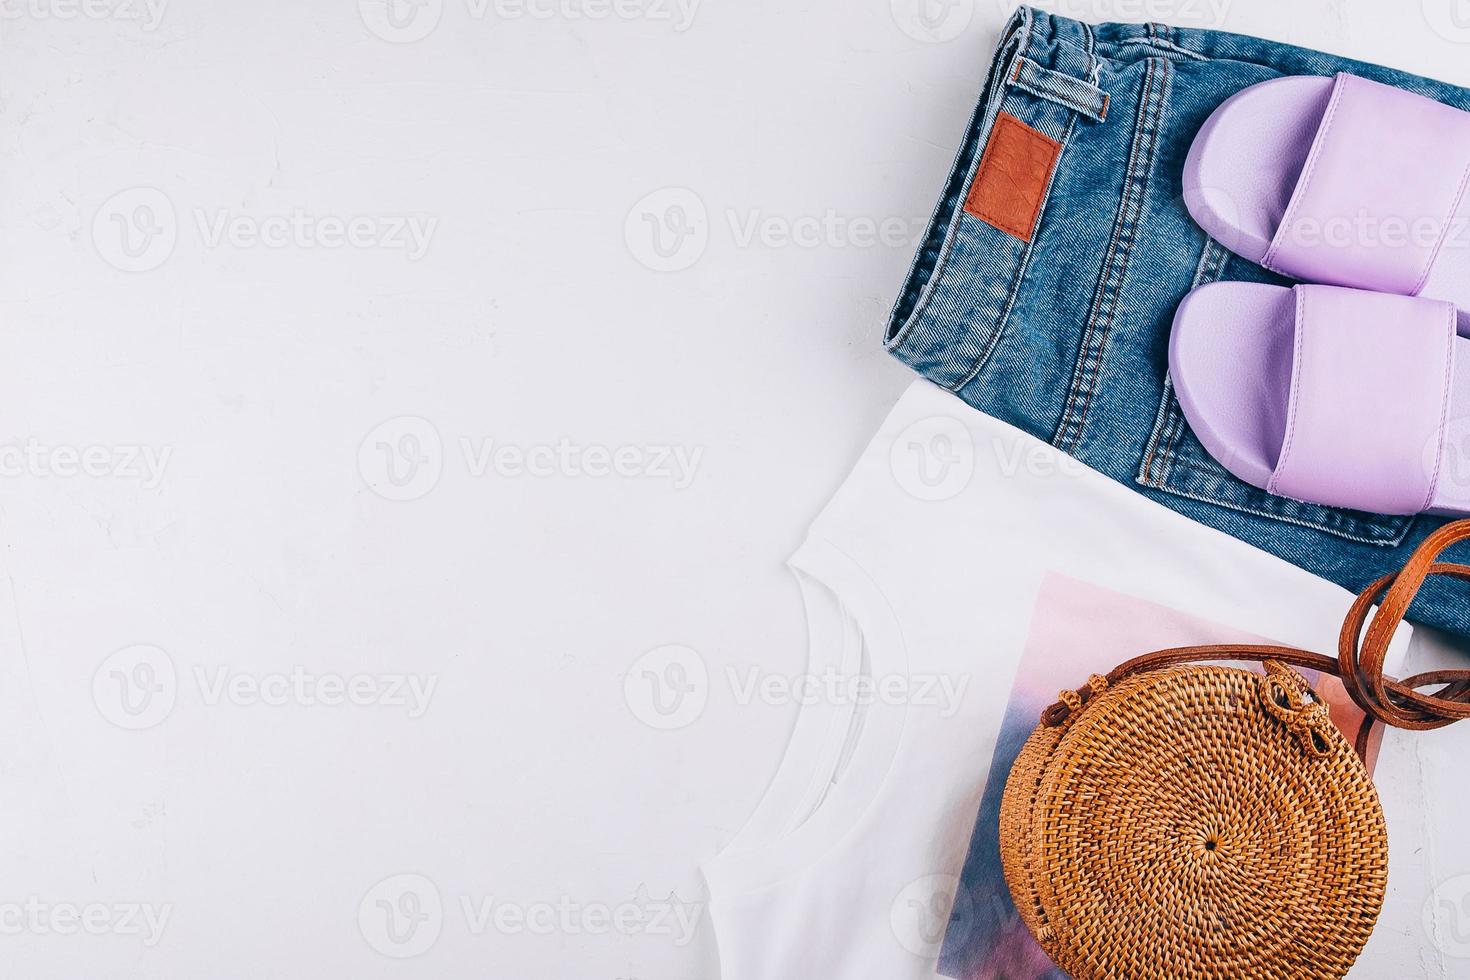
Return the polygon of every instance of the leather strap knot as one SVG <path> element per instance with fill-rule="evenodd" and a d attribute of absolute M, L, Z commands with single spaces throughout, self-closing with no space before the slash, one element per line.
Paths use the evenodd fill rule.
<path fill-rule="evenodd" d="M 1330 750 L 1329 731 L 1332 725 L 1330 713 L 1326 705 L 1299 673 L 1276 661 L 1268 661 L 1265 665 L 1266 673 L 1260 677 L 1258 685 L 1261 701 L 1268 713 L 1284 724 L 1288 730 L 1301 744 L 1308 754 L 1320 757 L 1328 755 Z"/>
<path fill-rule="evenodd" d="M 1089 678 L 1087 685 L 1077 691 L 1067 690 L 1060 692 L 1057 703 L 1045 710 L 1042 715 L 1042 723 L 1048 727 L 1054 727 L 1072 719 L 1091 701 L 1105 692 L 1111 684 L 1107 676 L 1094 673 Z"/>

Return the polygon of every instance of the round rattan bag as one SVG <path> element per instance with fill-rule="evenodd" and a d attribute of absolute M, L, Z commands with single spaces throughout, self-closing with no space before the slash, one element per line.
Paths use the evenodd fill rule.
<path fill-rule="evenodd" d="M 1374 720 L 1421 731 L 1470 717 L 1470 671 L 1440 671 L 1395 682 L 1381 673 L 1389 643 L 1425 576 L 1440 573 L 1470 580 L 1470 566 L 1435 563 L 1440 551 L 1470 536 L 1470 522 L 1458 522 L 1430 536 L 1403 571 L 1369 586 L 1348 613 L 1337 659 L 1281 646 L 1184 647 L 1145 655 L 1062 695 L 1024 746 L 1006 784 L 1001 810 L 1000 841 L 1005 875 L 1022 918 L 1042 948 L 1074 980 L 1338 979 L 1347 973 L 1372 933 L 1386 892 L 1388 841 L 1382 809 L 1364 761 Z M 1334 725 L 1329 708 L 1296 668 L 1337 676 L 1365 717 L 1352 742 Z M 1265 672 L 1218 664 L 1226 661 L 1263 663 Z"/>

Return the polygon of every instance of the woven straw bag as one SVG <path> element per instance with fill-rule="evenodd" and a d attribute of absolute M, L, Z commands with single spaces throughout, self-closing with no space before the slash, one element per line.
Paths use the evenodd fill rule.
<path fill-rule="evenodd" d="M 1444 549 L 1470 537 L 1470 520 L 1446 525 L 1425 541 L 1402 571 L 1368 586 L 1348 612 L 1336 659 L 1288 647 L 1235 645 L 1180 648 L 1141 656 L 1061 697 L 1027 741 L 1009 777 L 1001 807 L 1000 842 L 1005 875 L 1020 915 L 1042 948 L 1073 980 L 1301 980 L 1343 977 L 1366 944 L 1382 907 L 1387 875 L 1387 834 L 1381 805 L 1364 762 L 1374 721 L 1412 730 L 1434 729 L 1470 717 L 1470 671 L 1436 671 L 1395 682 L 1382 674 L 1392 636 L 1427 575 L 1447 575 L 1470 581 L 1470 566 L 1437 562 Z M 1366 716 L 1353 744 L 1332 724 L 1327 707 L 1295 667 L 1337 676 Z M 1264 663 L 1265 673 L 1214 664 L 1230 661 Z"/>

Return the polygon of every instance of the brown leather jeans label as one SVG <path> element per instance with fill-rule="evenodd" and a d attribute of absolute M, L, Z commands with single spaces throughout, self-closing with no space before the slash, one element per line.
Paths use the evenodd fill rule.
<path fill-rule="evenodd" d="M 1006 113 L 999 113 L 975 178 L 965 202 L 965 211 L 1000 230 L 1030 243 L 1052 175 L 1061 151 L 1061 144 Z"/>

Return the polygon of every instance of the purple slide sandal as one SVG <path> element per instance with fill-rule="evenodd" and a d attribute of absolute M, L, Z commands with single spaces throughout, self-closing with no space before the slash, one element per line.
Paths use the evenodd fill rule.
<path fill-rule="evenodd" d="M 1248 87 L 1221 105 L 1203 126 L 1190 151 L 1184 174 L 1185 205 L 1202 228 L 1228 249 L 1273 271 L 1300 280 L 1451 301 L 1465 311 L 1470 305 L 1470 114 L 1404 90 L 1343 73 L 1334 78 L 1293 75 Z"/>
<path fill-rule="evenodd" d="M 1272 493 L 1307 502 L 1387 514 L 1470 515 L 1470 459 L 1464 452 L 1470 427 L 1470 341 L 1456 335 L 1456 307 L 1448 302 L 1318 285 L 1283 287 L 1252 283 L 1214 283 L 1192 291 L 1177 311 L 1169 351 L 1170 372 L 1183 413 L 1208 453 L 1242 480 Z"/>

